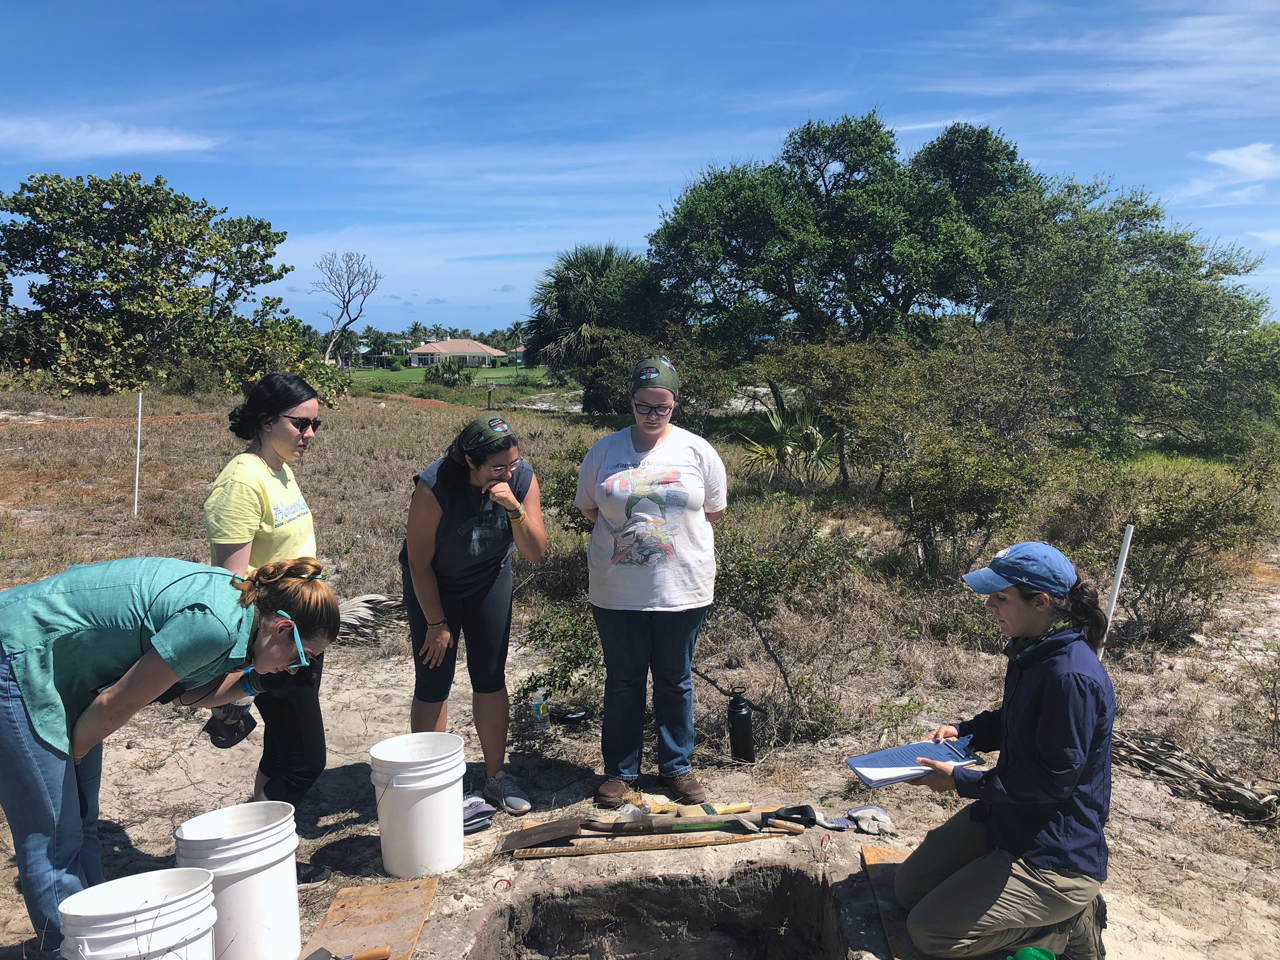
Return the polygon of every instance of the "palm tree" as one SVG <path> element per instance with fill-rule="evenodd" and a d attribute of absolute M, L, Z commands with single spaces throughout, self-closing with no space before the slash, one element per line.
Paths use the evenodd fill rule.
<path fill-rule="evenodd" d="M 426 327 L 419 322 L 413 321 L 409 326 L 404 336 L 409 342 L 409 348 L 415 348 L 427 339 L 428 331 Z"/>
<path fill-rule="evenodd" d="M 601 284 L 611 272 L 645 263 L 642 257 L 610 242 L 602 245 L 580 245 L 557 256 L 554 263 L 535 284 L 530 303 L 533 311 L 524 330 L 527 364 L 546 364 L 555 369 L 571 365 L 589 351 L 597 332 L 596 324 Z"/>

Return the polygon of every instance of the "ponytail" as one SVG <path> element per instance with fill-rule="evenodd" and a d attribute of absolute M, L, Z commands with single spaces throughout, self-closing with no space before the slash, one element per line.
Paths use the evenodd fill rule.
<path fill-rule="evenodd" d="M 317 559 L 308 557 L 273 562 L 262 565 L 250 576 L 244 579 L 233 578 L 233 585 L 241 592 L 240 605 L 256 607 L 260 617 L 273 616 L 282 611 L 291 617 L 304 638 L 322 637 L 329 641 L 335 640 L 339 632 L 340 618 L 338 601 L 329 586 L 320 579 L 322 566 Z"/>
<path fill-rule="evenodd" d="M 1100 648 L 1108 628 L 1108 617 L 1102 605 L 1098 588 L 1091 582 L 1079 577 L 1063 602 L 1066 617 L 1074 624 L 1084 628 L 1087 642 L 1095 654 Z"/>

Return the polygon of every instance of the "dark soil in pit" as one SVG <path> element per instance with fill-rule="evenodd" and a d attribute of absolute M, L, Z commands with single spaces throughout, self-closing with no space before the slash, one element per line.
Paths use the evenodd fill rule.
<path fill-rule="evenodd" d="M 792 866 L 776 865 L 737 870 L 725 877 L 668 875 L 553 887 L 537 891 L 495 913 L 482 930 L 472 956 L 478 960 L 715 960 L 832 960 L 846 956 L 840 941 L 836 911 L 827 883 L 821 876 Z"/>

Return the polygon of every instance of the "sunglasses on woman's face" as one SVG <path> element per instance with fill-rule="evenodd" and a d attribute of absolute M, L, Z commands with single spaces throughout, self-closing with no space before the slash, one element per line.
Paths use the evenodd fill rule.
<path fill-rule="evenodd" d="M 673 405 L 648 405 L 637 401 L 633 401 L 633 405 L 636 413 L 642 416 L 649 416 L 668 417 L 673 411 Z"/>
<path fill-rule="evenodd" d="M 282 418 L 290 421 L 300 434 L 305 434 L 309 427 L 313 432 L 318 432 L 322 423 L 321 419 L 317 418 L 310 418 L 282 415 Z"/>

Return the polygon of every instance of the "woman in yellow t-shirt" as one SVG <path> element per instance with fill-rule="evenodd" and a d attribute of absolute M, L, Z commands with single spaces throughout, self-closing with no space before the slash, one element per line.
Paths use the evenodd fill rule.
<path fill-rule="evenodd" d="M 219 475 L 203 507 L 213 563 L 242 576 L 271 561 L 316 556 L 316 546 L 311 513 L 288 465 L 301 460 L 320 425 L 318 395 L 302 377 L 288 373 L 271 373 L 262 378 L 229 416 L 231 432 L 250 443 L 245 451 L 233 458 Z M 255 702 L 264 722 L 264 749 L 254 787 L 254 800 L 283 800 L 297 806 L 326 766 L 326 745 L 318 694 L 323 657 L 316 657 L 310 668 L 272 678 Z M 252 729 L 252 718 L 243 710 L 220 709 L 207 727 L 215 746 L 233 746 Z"/>

